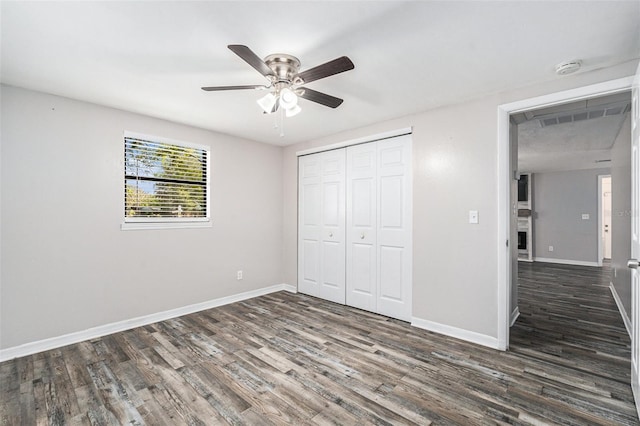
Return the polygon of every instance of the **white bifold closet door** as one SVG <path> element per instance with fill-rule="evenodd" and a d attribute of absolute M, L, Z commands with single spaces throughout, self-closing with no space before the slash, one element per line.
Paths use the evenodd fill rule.
<path fill-rule="evenodd" d="M 346 178 L 347 182 L 346 194 L 347 198 L 346 248 L 347 288 L 345 304 L 407 321 L 411 320 L 412 263 L 411 170 L 411 141 L 408 135 L 386 140 L 348 147 L 347 152 Z"/>
<path fill-rule="evenodd" d="M 406 135 L 393 138 L 300 157 L 299 162 L 299 234 L 298 257 L 298 291 L 307 294 L 407 321 L 411 321 L 411 273 L 412 267 L 411 220 L 411 136 Z"/>
<path fill-rule="evenodd" d="M 299 161 L 299 231 L 298 259 L 298 292 L 345 304 L 345 151 L 342 149 L 301 157 Z"/>

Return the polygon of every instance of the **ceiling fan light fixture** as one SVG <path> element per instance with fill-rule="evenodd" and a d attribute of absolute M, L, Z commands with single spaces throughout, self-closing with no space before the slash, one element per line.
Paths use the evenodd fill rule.
<path fill-rule="evenodd" d="M 280 104 L 284 109 L 288 110 L 293 108 L 297 106 L 298 96 L 291 90 L 287 88 L 283 88 L 280 93 Z"/>
<path fill-rule="evenodd" d="M 257 104 L 262 108 L 264 112 L 268 114 L 272 112 L 276 103 L 277 99 L 272 93 L 268 93 L 268 94 L 261 98 L 257 100 Z"/>
<path fill-rule="evenodd" d="M 301 107 L 298 105 L 294 105 L 293 107 L 286 109 L 285 110 L 285 114 L 287 118 L 292 117 L 298 114 L 302 111 Z"/>

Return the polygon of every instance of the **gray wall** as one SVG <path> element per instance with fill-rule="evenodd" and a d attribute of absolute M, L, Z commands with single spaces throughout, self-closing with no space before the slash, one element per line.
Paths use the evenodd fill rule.
<path fill-rule="evenodd" d="M 598 260 L 598 241 L 599 237 L 598 224 L 598 175 L 606 175 L 610 173 L 610 169 L 593 169 L 543 173 L 534 173 L 533 198 L 535 204 L 533 237 L 534 241 L 534 255 L 536 259 L 542 258 L 592 263 L 597 264 Z M 589 214 L 589 220 L 582 220 L 582 214 Z M 554 252 L 549 251 L 549 246 L 554 246 Z"/>
<path fill-rule="evenodd" d="M 365 137 L 394 129 L 413 127 L 413 317 L 419 319 L 498 339 L 498 181 L 497 106 L 503 104 L 634 74 L 636 63 L 631 63 L 619 68 L 612 68 L 579 74 L 519 90 L 488 96 L 481 99 L 443 107 L 284 148 L 284 233 L 283 262 L 285 283 L 296 284 L 297 238 L 297 151 Z M 480 223 L 475 225 L 468 224 L 468 210 L 479 210 Z"/>
<path fill-rule="evenodd" d="M 1 86 L 1 251 L 0 347 L 5 348 L 235 294 L 281 283 L 282 209 L 282 148 L 236 138 L 122 111 L 12 87 Z M 123 218 L 123 130 L 209 145 L 212 153 L 212 209 L 213 227 L 194 229 L 120 231 Z M 244 280 L 236 281 L 237 269 L 244 269 Z"/>
<path fill-rule="evenodd" d="M 497 105 L 634 74 L 636 62 L 565 77 L 512 92 L 496 94 L 357 129 L 282 149 L 127 112 L 9 87 L 1 87 L 1 264 L 0 347 L 4 348 L 281 283 L 297 283 L 297 151 L 413 125 L 414 215 L 413 317 L 495 338 L 498 332 L 498 200 Z M 212 146 L 212 205 L 214 226 L 207 229 L 120 232 L 122 213 L 122 131 L 134 131 Z M 480 210 L 480 224 L 468 225 L 468 210 Z M 235 281 L 235 270 L 243 268 L 245 280 Z"/>
<path fill-rule="evenodd" d="M 612 222 L 611 226 L 612 236 L 612 257 L 611 261 L 612 271 L 612 282 L 626 312 L 627 318 L 630 323 L 631 307 L 631 276 L 630 271 L 626 266 L 627 259 L 631 258 L 631 144 L 631 120 L 628 115 L 614 144 L 612 151 L 611 177 L 612 185 Z"/>

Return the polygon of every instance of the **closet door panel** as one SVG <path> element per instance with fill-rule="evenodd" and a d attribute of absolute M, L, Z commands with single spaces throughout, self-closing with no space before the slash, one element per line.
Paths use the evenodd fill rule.
<path fill-rule="evenodd" d="M 412 251 L 411 224 L 411 136 L 402 136 L 378 142 L 378 179 L 380 188 L 378 204 L 379 220 L 377 232 L 378 246 L 377 254 L 378 258 L 377 271 L 379 276 L 377 290 L 377 312 L 396 318 L 410 321 L 412 309 L 411 302 L 411 255 Z"/>
<path fill-rule="evenodd" d="M 403 303 L 403 296 L 402 292 L 403 288 L 402 283 L 404 264 L 404 250 L 402 247 L 390 246 L 380 246 L 380 291 L 379 298 L 394 303 Z"/>
<path fill-rule="evenodd" d="M 322 227 L 320 238 L 322 243 L 321 264 L 321 275 L 319 297 L 335 302 L 344 304 L 346 299 L 345 274 L 345 160 L 346 153 L 344 149 L 320 153 L 322 161 L 322 198 L 321 217 Z"/>
<path fill-rule="evenodd" d="M 370 143 L 347 148 L 347 288 L 346 301 L 348 305 L 371 311 L 376 311 L 376 243 L 376 200 L 377 196 L 376 173 L 376 143 Z"/>
<path fill-rule="evenodd" d="M 301 157 L 299 165 L 299 249 L 298 288 L 300 292 L 400 319 L 410 321 L 411 317 L 412 220 L 411 213 L 411 136 L 404 136 Z"/>
<path fill-rule="evenodd" d="M 299 158 L 299 214 L 298 271 L 298 292 L 318 297 L 320 293 L 320 269 L 321 261 L 320 238 L 322 228 L 321 213 L 321 157 L 308 156 Z"/>

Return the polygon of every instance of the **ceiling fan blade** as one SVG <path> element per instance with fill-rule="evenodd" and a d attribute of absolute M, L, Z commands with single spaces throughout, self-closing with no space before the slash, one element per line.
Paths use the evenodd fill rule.
<path fill-rule="evenodd" d="M 343 103 L 343 99 L 338 98 L 327 94 L 310 89 L 306 88 L 301 88 L 303 91 L 299 96 L 307 100 L 321 104 L 331 108 L 336 108 Z"/>
<path fill-rule="evenodd" d="M 228 45 L 228 48 L 238 55 L 241 58 L 264 76 L 267 77 L 275 77 L 273 72 L 260 57 L 259 57 L 250 49 L 246 46 L 242 45 Z"/>
<path fill-rule="evenodd" d="M 300 73 L 297 75 L 306 83 L 307 83 L 330 76 L 354 69 L 354 65 L 348 57 L 344 56 L 333 60 Z"/>
<path fill-rule="evenodd" d="M 268 86 L 260 85 L 244 85 L 240 86 L 224 86 L 204 87 L 200 88 L 205 91 L 223 91 L 232 90 L 255 89 L 264 89 Z"/>

